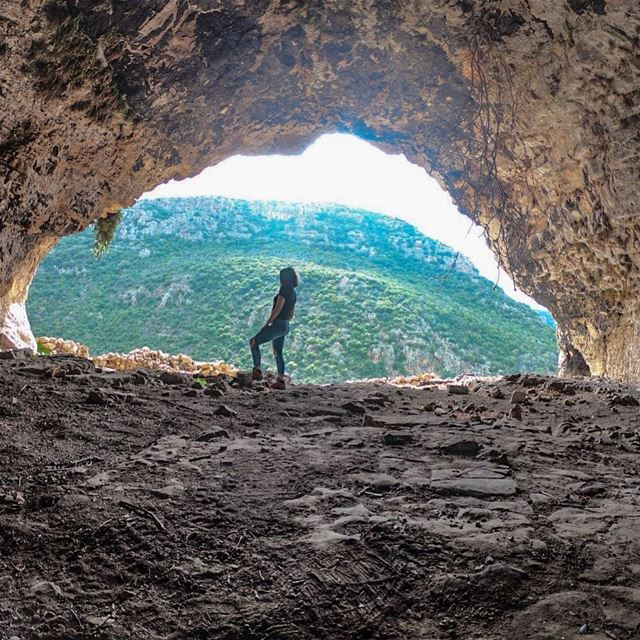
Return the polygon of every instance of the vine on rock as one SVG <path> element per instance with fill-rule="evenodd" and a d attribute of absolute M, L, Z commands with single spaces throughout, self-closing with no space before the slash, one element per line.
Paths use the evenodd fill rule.
<path fill-rule="evenodd" d="M 484 228 L 486 237 L 496 250 L 499 266 L 507 272 L 515 282 L 513 267 L 526 252 L 527 232 L 526 215 L 520 208 L 512 203 L 504 178 L 507 166 L 512 179 L 522 180 L 530 193 L 531 180 L 523 172 L 524 163 L 520 162 L 511 146 L 504 143 L 505 135 L 514 136 L 518 104 L 513 71 L 500 52 L 500 43 L 503 37 L 512 35 L 517 29 L 519 16 L 506 14 L 498 8 L 499 1 L 493 9 L 484 8 L 470 20 L 469 31 L 464 44 L 469 53 L 470 89 L 476 108 L 470 123 L 474 134 L 471 139 L 479 139 L 479 144 L 473 146 L 466 144 L 460 155 L 467 174 L 483 176 L 478 182 L 470 183 L 473 192 L 472 215 Z M 503 163 L 499 170 L 499 160 Z M 482 217 L 481 212 L 489 214 Z"/>

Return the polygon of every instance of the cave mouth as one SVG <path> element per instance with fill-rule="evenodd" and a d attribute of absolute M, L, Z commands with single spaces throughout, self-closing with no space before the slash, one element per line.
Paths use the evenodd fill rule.
<path fill-rule="evenodd" d="M 537 305 L 535 311 L 521 302 L 534 303 L 507 281 L 482 237 L 482 230 L 460 214 L 445 191 L 421 169 L 400 155 L 389 155 L 357 137 L 337 134 L 320 137 L 299 156 L 234 156 L 190 179 L 164 184 L 143 196 L 133 207 L 125 211 L 108 254 L 96 261 L 91 257 L 92 231 L 64 238 L 42 264 L 31 288 L 28 311 L 35 335 L 56 335 L 88 345 L 92 355 L 115 351 L 125 352 L 144 346 L 170 353 L 184 352 L 203 362 L 221 359 L 245 368 L 251 365 L 246 340 L 267 318 L 280 266 L 294 265 L 301 274 L 299 311 L 285 350 L 291 375 L 300 382 L 327 383 L 349 379 L 433 373 L 440 376 L 503 374 L 521 371 L 554 372 L 557 360 L 551 315 Z M 271 349 L 263 348 L 265 364 L 273 369 Z"/>
<path fill-rule="evenodd" d="M 581 3 L 431 3 L 266 3 L 186 3 L 164 0 L 140 3 L 50 1 L 45 7 L 10 1 L 0 18 L 2 32 L 0 82 L 6 107 L 0 115 L 0 328 L 0 350 L 36 345 L 23 308 L 36 267 L 59 240 L 132 203 L 161 181 L 192 176 L 234 154 L 298 153 L 319 134 L 331 131 L 352 132 L 425 168 L 450 194 L 463 213 L 484 228 L 492 250 L 520 288 L 550 310 L 558 323 L 561 351 L 578 354 L 594 375 L 630 382 L 640 381 L 639 242 L 636 220 L 639 148 L 637 102 L 638 75 L 637 2 Z M 563 375 L 580 373 L 569 365 Z"/>

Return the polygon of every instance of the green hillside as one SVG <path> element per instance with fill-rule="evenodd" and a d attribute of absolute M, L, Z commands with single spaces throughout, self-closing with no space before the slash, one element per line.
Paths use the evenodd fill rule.
<path fill-rule="evenodd" d="M 554 330 L 547 320 L 523 304 L 513 301 L 479 275 L 468 261 L 406 223 L 377 214 L 337 206 L 254 202 L 216 198 L 184 198 L 142 201 L 126 211 L 109 253 L 96 261 L 92 254 L 92 230 L 63 239 L 40 267 L 30 292 L 29 311 L 35 335 L 54 335 L 86 343 L 92 352 L 125 351 L 144 345 L 170 352 L 185 352 L 198 359 L 222 359 L 247 368 L 250 364 L 247 341 L 265 321 L 278 286 L 278 270 L 293 265 L 301 275 L 297 313 L 285 349 L 290 374 L 300 381 L 319 382 L 430 371 L 445 375 L 469 372 L 488 374 L 522 371 L 553 372 L 557 358 Z M 266 349 L 265 365 L 273 366 L 273 355 Z"/>

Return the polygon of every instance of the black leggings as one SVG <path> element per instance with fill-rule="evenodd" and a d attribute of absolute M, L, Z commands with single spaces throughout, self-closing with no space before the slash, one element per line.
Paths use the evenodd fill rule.
<path fill-rule="evenodd" d="M 275 320 L 271 325 L 263 327 L 250 341 L 252 355 L 254 368 L 259 369 L 261 365 L 261 354 L 259 346 L 268 342 L 272 342 L 273 349 L 277 365 L 277 371 L 279 375 L 284 375 L 285 371 L 285 364 L 283 354 L 283 350 L 285 337 L 289 331 L 289 322 L 285 320 Z"/>

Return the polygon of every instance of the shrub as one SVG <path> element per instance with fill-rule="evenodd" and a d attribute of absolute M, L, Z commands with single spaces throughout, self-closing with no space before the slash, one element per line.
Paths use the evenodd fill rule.
<path fill-rule="evenodd" d="M 108 252 L 111 244 L 115 236 L 116 231 L 123 217 L 122 210 L 109 214 L 105 217 L 98 219 L 94 226 L 94 239 L 93 252 L 96 259 Z"/>

